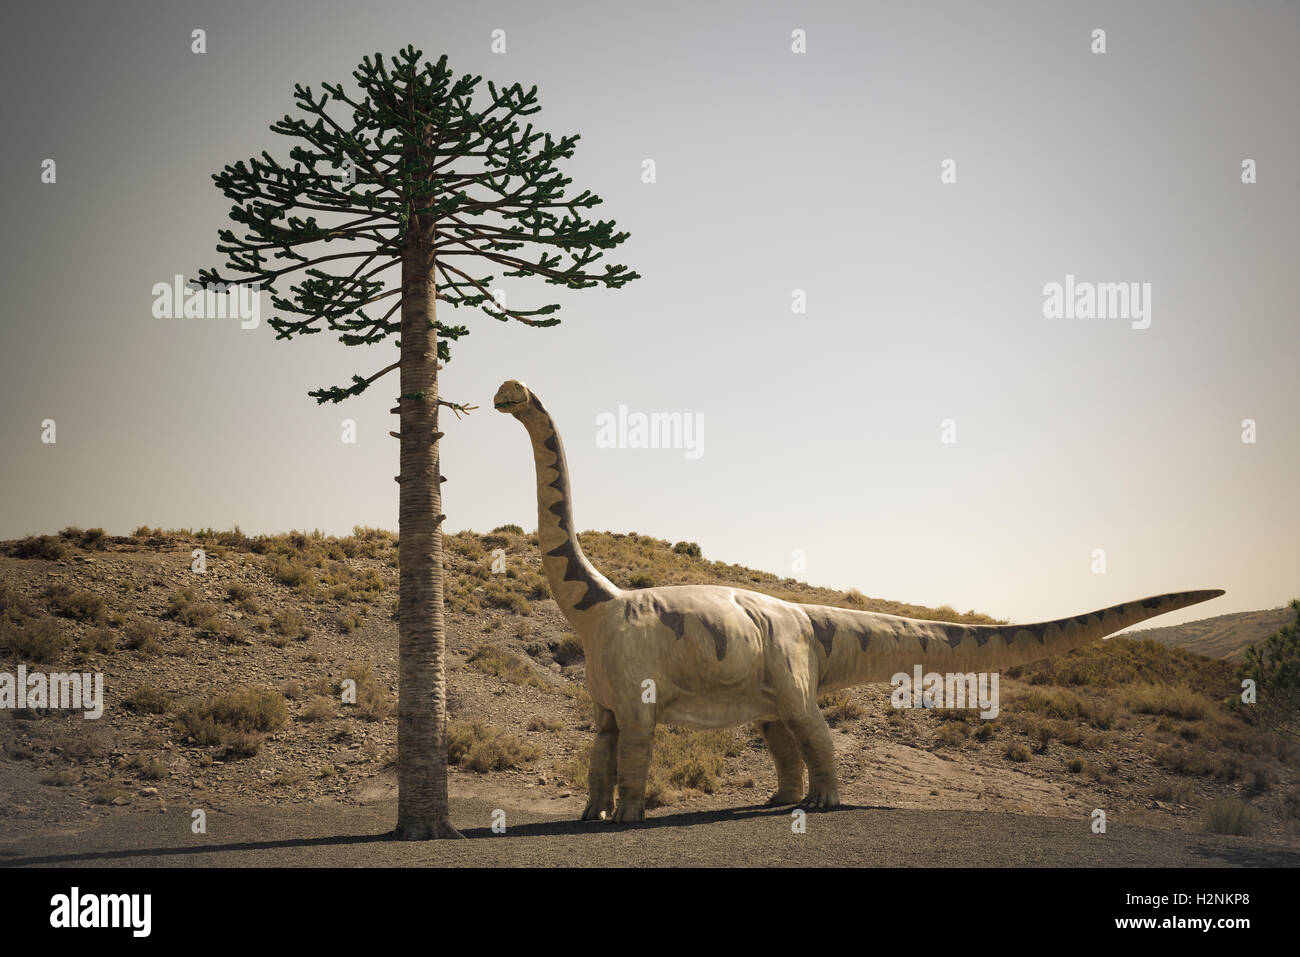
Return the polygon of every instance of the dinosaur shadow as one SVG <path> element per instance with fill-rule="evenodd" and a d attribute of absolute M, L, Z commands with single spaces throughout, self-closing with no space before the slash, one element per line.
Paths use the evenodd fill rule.
<path fill-rule="evenodd" d="M 762 804 L 743 807 L 701 811 L 687 811 L 651 817 L 639 822 L 621 823 L 605 821 L 554 820 L 510 825 L 505 834 L 494 834 L 489 826 L 461 831 L 467 837 L 490 837 L 496 839 L 517 837 L 619 834 L 638 831 L 651 831 L 664 828 L 678 828 L 717 822 L 736 821 L 764 817 L 789 818 L 798 805 L 770 806 Z M 843 804 L 834 809 L 806 810 L 809 815 L 832 814 L 842 811 L 861 810 L 895 810 L 883 806 Z"/>
<path fill-rule="evenodd" d="M 0 867 L 15 867 L 102 862 L 146 858 L 183 857 L 215 854 L 389 843 L 393 840 L 391 831 L 375 834 L 339 835 L 259 841 L 244 841 L 186 846 L 138 847 L 121 849 L 12 857 L 0 850 Z M 788 817 L 797 806 L 755 806 L 709 811 L 682 812 L 653 817 L 641 822 L 617 823 L 606 821 L 554 820 L 511 825 L 504 834 L 494 833 L 490 827 L 466 828 L 460 832 L 467 838 L 496 840 L 531 837 L 598 836 L 664 828 L 677 828 L 728 820 L 734 821 L 758 817 Z M 808 811 L 812 814 L 824 814 L 844 810 L 891 810 L 886 807 L 847 805 L 831 810 Z"/>

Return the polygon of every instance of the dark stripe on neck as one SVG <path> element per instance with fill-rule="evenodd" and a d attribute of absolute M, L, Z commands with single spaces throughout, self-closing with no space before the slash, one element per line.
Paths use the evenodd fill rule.
<path fill-rule="evenodd" d="M 584 611 L 601 602 L 611 600 L 615 595 L 603 582 L 594 577 L 594 570 L 581 551 L 573 526 L 568 470 L 563 448 L 553 420 L 539 399 L 531 394 L 531 405 L 544 418 L 549 434 L 543 442 L 543 447 L 554 456 L 554 461 L 550 466 L 558 475 L 548 486 L 559 493 L 560 499 L 549 507 L 548 511 L 556 517 L 557 524 L 566 537 L 564 542 L 544 554 L 548 557 L 561 558 L 565 563 L 562 581 L 582 583 L 587 591 L 573 606 L 575 610 Z"/>

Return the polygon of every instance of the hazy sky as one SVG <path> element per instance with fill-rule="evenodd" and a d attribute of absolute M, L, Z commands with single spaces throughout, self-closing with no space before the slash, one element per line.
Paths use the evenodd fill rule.
<path fill-rule="evenodd" d="M 801 549 L 809 582 L 1025 620 L 1055 617 L 1164 591 L 1223 586 L 1228 596 L 1156 623 L 1269 606 L 1300 596 L 1296 263 L 1300 262 L 1300 17 L 1295 3 L 437 3 L 7 3 L 3 6 L 4 191 L 0 538 L 93 524 L 124 534 L 139 524 L 346 531 L 356 523 L 396 528 L 395 379 L 344 405 L 318 407 L 305 393 L 387 365 L 392 346 L 348 350 L 327 334 L 287 343 L 234 322 L 154 319 L 151 286 L 220 262 L 213 245 L 230 207 L 209 179 L 223 164 L 290 145 L 266 128 L 291 109 L 294 82 L 347 81 L 362 55 L 412 45 L 486 79 L 540 86 L 539 128 L 583 136 L 565 173 L 606 200 L 596 211 L 632 234 L 613 257 L 644 276 L 622 289 L 566 293 L 536 282 L 534 302 L 562 301 L 562 326 L 538 331 L 463 310 L 446 317 L 472 326 L 443 375 L 444 395 L 484 407 L 462 423 L 449 418 L 443 448 L 448 529 L 536 524 L 531 455 L 523 428 L 489 407 L 502 379 L 524 379 L 554 413 L 569 451 L 577 526 L 699 541 L 706 556 L 789 574 Z M 619 408 L 703 417 L 703 451 L 597 447 L 597 417 Z M 1044 318 L 1045 284 L 1150 283 L 1150 328 L 1119 318 Z M 192 29 L 207 30 L 207 53 L 190 53 Z M 341 419 L 356 419 L 358 442 L 341 442 Z M 57 183 L 41 183 L 43 159 L 57 161 Z M 1258 182 L 1242 184 L 1242 160 L 1255 160 Z M 57 421 L 57 443 L 40 441 L 45 418 Z M 806 30 L 807 53 L 790 51 L 794 29 Z M 494 29 L 505 30 L 507 53 L 490 52 Z M 944 160 L 956 161 L 956 183 L 940 182 Z M 655 160 L 658 181 L 642 183 L 643 160 Z M 793 290 L 806 291 L 807 312 L 792 313 Z M 1106 53 L 1090 52 L 1096 28 L 1105 29 Z M 1245 418 L 1256 421 L 1257 442 L 1242 443 Z M 1106 573 L 1093 573 L 1094 549 L 1105 549 Z"/>

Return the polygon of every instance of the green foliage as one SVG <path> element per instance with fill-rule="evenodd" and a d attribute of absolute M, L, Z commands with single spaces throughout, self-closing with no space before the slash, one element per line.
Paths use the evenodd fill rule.
<path fill-rule="evenodd" d="M 599 285 L 616 288 L 638 277 L 619 264 L 595 273 L 589 268 L 628 237 L 608 221 L 590 221 L 582 214 L 602 201 L 588 190 L 571 196 L 556 163 L 572 157 L 578 136 L 554 137 L 519 121 L 539 110 L 536 87 L 488 85 L 486 103 L 481 98 L 479 76 L 455 77 L 444 55 L 435 63 L 421 62 L 423 53 L 409 46 L 392 57 L 366 56 L 353 74 L 358 91 L 323 82 L 319 94 L 299 84 L 294 87 L 295 115 L 285 115 L 269 129 L 293 142 L 285 162 L 268 153 L 224 167 L 212 180 L 233 204 L 228 215 L 240 230 L 219 229 L 217 252 L 225 257 L 230 279 L 213 270 L 200 270 L 201 285 L 246 282 L 266 288 L 278 313 L 268 321 L 280 339 L 330 330 L 346 345 L 373 344 L 398 333 L 402 291 L 379 278 L 414 243 L 434 243 L 431 273 L 440 299 L 453 308 L 479 308 L 495 319 L 545 327 L 556 323 L 557 303 L 530 309 L 501 306 L 489 291 L 497 276 L 476 273 L 475 261 L 510 277 L 535 276 L 570 290 Z M 337 402 L 360 393 L 394 365 L 368 378 L 354 375 L 350 384 L 312 391 L 318 402 Z M 468 335 L 469 327 L 436 321 L 438 359 L 450 359 L 449 343 Z M 297 284 L 284 286 L 295 272 Z"/>
<path fill-rule="evenodd" d="M 1264 640 L 1247 648 L 1236 676 L 1240 680 L 1251 679 L 1255 684 L 1257 700 L 1254 705 L 1242 703 L 1238 695 L 1230 705 L 1250 721 L 1292 737 L 1300 738 L 1300 598 L 1289 603 L 1297 619 Z"/>

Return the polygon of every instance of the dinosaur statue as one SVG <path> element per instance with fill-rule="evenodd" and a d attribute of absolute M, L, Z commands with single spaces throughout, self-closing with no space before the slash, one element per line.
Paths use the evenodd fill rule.
<path fill-rule="evenodd" d="M 558 605 L 584 646 L 588 689 L 594 704 L 596 736 L 591 753 L 588 802 L 581 819 L 643 820 L 646 779 L 656 723 L 708 729 L 755 722 L 775 761 L 778 785 L 768 804 L 800 804 L 807 808 L 832 808 L 840 804 L 831 736 L 816 700 L 824 692 L 886 680 L 915 666 L 941 673 L 989 672 L 1062 654 L 1147 619 L 1220 596 L 1223 590 L 1178 592 L 1125 603 L 1075 617 L 1028 625 L 965 625 L 791 602 L 729 586 L 690 585 L 621 590 L 604 577 L 584 555 L 574 529 L 569 478 L 563 447 L 550 413 L 523 383 L 506 381 L 494 397 L 495 408 L 520 420 L 532 441 L 537 479 L 538 535 L 544 571 Z M 810 771 L 807 792 L 803 794 L 804 767 Z"/>

